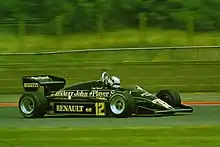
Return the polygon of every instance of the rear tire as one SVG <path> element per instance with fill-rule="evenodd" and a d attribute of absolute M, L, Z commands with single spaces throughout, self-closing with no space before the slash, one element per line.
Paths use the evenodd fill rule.
<path fill-rule="evenodd" d="M 157 97 L 162 100 L 169 104 L 170 105 L 174 107 L 177 107 L 181 105 L 181 98 L 178 92 L 173 90 L 161 90 L 156 94 L 156 98 Z"/>
<path fill-rule="evenodd" d="M 132 95 L 129 94 L 125 92 L 116 92 L 115 94 L 110 97 L 109 102 L 109 110 L 112 116 L 113 115 L 115 117 L 120 118 L 124 118 L 132 116 L 132 115 L 135 110 L 135 101 Z"/>
<path fill-rule="evenodd" d="M 21 114 L 23 116 L 26 118 L 39 118 L 44 117 L 45 113 L 46 115 L 48 105 L 47 100 L 42 93 L 38 92 L 26 92 L 20 97 L 18 107 Z"/>

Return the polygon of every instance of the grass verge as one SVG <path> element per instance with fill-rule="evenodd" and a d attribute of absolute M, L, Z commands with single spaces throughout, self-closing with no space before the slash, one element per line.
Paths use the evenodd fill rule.
<path fill-rule="evenodd" d="M 185 126 L 181 127 L 156 127 L 122 128 L 47 128 L 13 129 L 0 129 L 0 145 L 3 146 L 13 145 L 14 146 L 64 146 L 62 145 L 69 146 L 205 146 L 213 146 L 220 145 L 220 133 L 216 133 L 220 131 L 220 126 L 196 126 L 188 127 Z"/>
<path fill-rule="evenodd" d="M 160 89 L 169 88 L 175 89 L 181 92 L 192 92 L 203 91 L 214 92 L 219 91 L 220 87 L 219 69 L 220 49 L 210 49 L 170 50 L 156 50 L 112 52 L 100 52 L 51 55 L 23 56 L 1 56 L 0 61 L 0 71 L 1 79 L 0 93 L 5 94 L 10 93 L 21 93 L 23 90 L 21 86 L 21 77 L 25 75 L 32 75 L 49 74 L 63 77 L 67 79 L 68 84 L 99 78 L 101 72 L 106 71 L 113 75 L 119 76 L 122 80 L 123 85 L 134 85 L 138 84 L 146 88 L 150 91 L 156 92 Z M 8 35 L 0 35 L 0 48 L 1 52 L 34 52 L 60 50 L 86 48 L 126 47 L 151 46 L 192 45 L 188 43 L 189 38 L 186 38 L 186 32 L 175 30 L 165 30 L 148 28 L 147 32 L 141 32 L 142 36 L 137 30 L 122 30 L 115 32 L 105 32 L 101 37 L 96 34 L 77 34 L 70 36 L 64 36 L 59 40 L 53 36 L 25 36 L 23 44 L 21 44 L 21 39 L 17 37 Z M 216 45 L 216 39 L 218 45 L 220 36 L 218 33 L 205 33 L 195 34 L 193 40 L 195 45 Z M 195 62 L 190 61 L 210 61 L 208 62 Z"/>
<path fill-rule="evenodd" d="M 102 63 L 100 62 L 96 64 L 89 63 L 75 62 L 74 60 L 65 62 L 59 62 L 58 60 L 51 57 L 46 58 L 42 56 L 35 59 L 40 63 L 28 63 L 28 60 L 23 64 L 18 60 L 12 64 L 4 65 L 0 68 L 1 72 L 1 77 L 0 79 L 2 83 L 0 87 L 0 93 L 4 94 L 20 93 L 24 92 L 23 91 L 21 80 L 22 76 L 27 75 L 40 75 L 44 74 L 47 75 L 49 74 L 57 76 L 64 77 L 67 81 L 67 85 L 79 82 L 90 80 L 99 79 L 102 71 L 107 71 L 111 75 L 115 75 L 121 78 L 122 87 L 127 86 L 135 85 L 137 84 L 145 88 L 151 92 L 156 92 L 160 89 L 175 89 L 180 92 L 196 92 L 200 91 L 207 92 L 215 92 L 219 91 L 220 87 L 219 68 L 220 62 L 197 62 L 199 63 L 191 62 L 188 63 L 184 62 L 139 62 L 141 63 L 135 62 L 125 62 L 119 63 L 112 61 L 112 63 Z M 42 61 L 42 60 L 46 59 L 51 62 Z M 10 61 L 8 58 L 7 60 L 2 62 Z"/>
<path fill-rule="evenodd" d="M 165 30 L 152 28 L 148 28 L 145 32 L 140 32 L 134 29 L 129 29 L 119 30 L 112 32 L 105 32 L 101 34 L 93 33 L 76 34 L 65 36 L 58 38 L 55 36 L 36 35 L 30 36 L 25 36 L 21 38 L 7 34 L 0 34 L 0 47 L 1 51 L 8 52 L 29 52 L 33 51 L 36 52 L 43 51 L 62 50 L 71 49 L 94 48 L 122 47 L 130 47 L 153 46 L 162 46 L 185 45 L 218 45 L 219 43 L 220 36 L 218 32 L 205 33 L 201 33 L 195 34 L 194 38 L 187 38 L 187 33 L 183 31 L 177 30 Z"/>

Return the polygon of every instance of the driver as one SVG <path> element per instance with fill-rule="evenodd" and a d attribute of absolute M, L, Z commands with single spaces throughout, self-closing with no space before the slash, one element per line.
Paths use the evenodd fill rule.
<path fill-rule="evenodd" d="M 101 80 L 104 84 L 105 85 L 109 84 L 108 83 L 108 81 L 109 77 L 107 72 L 103 72 L 101 76 Z"/>
<path fill-rule="evenodd" d="M 114 89 L 119 89 L 120 87 L 120 79 L 118 77 L 112 76 L 108 79 L 108 82 L 111 88 L 112 87 Z"/>
<path fill-rule="evenodd" d="M 105 84 L 104 85 L 110 89 L 113 89 L 111 88 L 115 89 L 119 89 L 120 87 L 120 79 L 117 77 L 113 76 L 109 77 L 107 72 L 103 72 L 101 77 L 101 81 Z"/>

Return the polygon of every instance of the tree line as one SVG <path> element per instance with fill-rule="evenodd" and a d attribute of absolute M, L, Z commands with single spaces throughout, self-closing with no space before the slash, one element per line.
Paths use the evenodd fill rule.
<path fill-rule="evenodd" d="M 47 22 L 40 28 L 44 31 L 53 32 L 53 28 L 57 30 L 61 25 L 60 31 L 65 32 L 99 31 L 108 30 L 114 30 L 122 28 L 139 28 L 143 26 L 155 27 L 167 29 L 180 29 L 187 30 L 190 28 L 196 31 L 211 31 L 220 29 L 220 11 L 218 10 L 220 5 L 220 0 L 13 0 L 3 1 L 0 1 L 0 24 L 15 23 L 24 21 L 31 22 L 30 20 L 37 20 L 42 23 Z M 29 30 L 31 30 L 30 26 Z"/>

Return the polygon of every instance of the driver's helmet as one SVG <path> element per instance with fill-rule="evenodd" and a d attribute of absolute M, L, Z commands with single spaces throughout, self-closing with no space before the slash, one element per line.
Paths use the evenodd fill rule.
<path fill-rule="evenodd" d="M 110 86 L 116 89 L 120 88 L 120 79 L 118 77 L 112 76 L 108 79 L 108 84 L 109 82 Z"/>
<path fill-rule="evenodd" d="M 101 76 L 101 81 L 106 84 L 107 84 L 109 77 L 107 72 L 103 72 Z"/>

